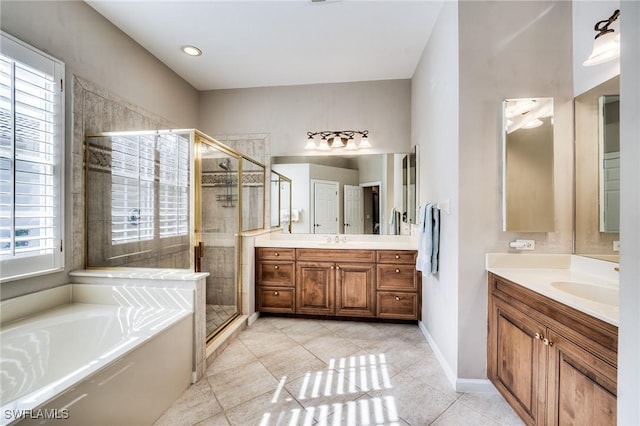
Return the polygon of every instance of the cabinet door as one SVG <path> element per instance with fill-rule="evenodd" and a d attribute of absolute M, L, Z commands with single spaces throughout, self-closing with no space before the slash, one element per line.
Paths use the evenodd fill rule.
<path fill-rule="evenodd" d="M 522 313 L 499 300 L 494 299 L 490 305 L 488 360 L 488 377 L 514 409 L 527 424 L 544 424 L 545 371 L 546 359 L 546 347 L 539 338 L 544 335 L 545 328 Z"/>
<path fill-rule="evenodd" d="M 547 336 L 549 351 L 548 384 L 548 416 L 547 425 L 596 425 L 600 426 L 616 424 L 616 388 L 617 373 L 614 367 L 589 353 L 556 333 L 549 331 Z"/>
<path fill-rule="evenodd" d="M 354 263 L 337 263 L 335 271 L 336 275 L 336 315 L 340 315 L 366 317 L 373 317 L 375 314 L 374 304 L 375 276 L 375 266 L 372 264 Z"/>
<path fill-rule="evenodd" d="M 335 311 L 335 264 L 331 262 L 297 262 L 296 271 L 296 313 L 326 315 L 333 315 Z"/>

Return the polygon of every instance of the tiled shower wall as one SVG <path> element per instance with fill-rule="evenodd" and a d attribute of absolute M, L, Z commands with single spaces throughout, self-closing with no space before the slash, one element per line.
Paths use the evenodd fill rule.
<path fill-rule="evenodd" d="M 85 221 L 86 206 L 85 201 L 84 157 L 86 136 L 90 134 L 113 131 L 128 131 L 162 129 L 176 127 L 174 124 L 141 108 L 134 105 L 91 82 L 74 75 L 73 82 L 73 140 L 71 161 L 72 167 L 72 187 L 73 209 L 72 213 L 73 245 L 70 262 L 72 270 L 85 268 L 86 258 L 86 232 L 95 232 Z M 151 265 L 149 261 L 138 258 L 136 263 L 129 264 L 125 261 L 120 266 L 160 266 L 165 263 L 173 266 L 184 263 L 184 253 L 176 253 L 165 259 L 155 259 Z M 188 250 L 187 253 L 187 264 L 181 267 L 188 268 Z"/>

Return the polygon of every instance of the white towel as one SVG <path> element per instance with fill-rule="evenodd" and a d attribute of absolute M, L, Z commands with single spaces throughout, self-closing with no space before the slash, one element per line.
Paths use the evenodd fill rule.
<path fill-rule="evenodd" d="M 394 208 L 392 208 L 390 216 L 389 225 L 389 235 L 400 235 L 401 220 L 400 216 L 402 215 Z"/>

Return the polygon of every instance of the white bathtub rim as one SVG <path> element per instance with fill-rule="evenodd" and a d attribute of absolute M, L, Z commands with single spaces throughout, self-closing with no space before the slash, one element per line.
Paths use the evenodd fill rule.
<path fill-rule="evenodd" d="M 52 400 L 82 381 L 89 379 L 133 351 L 140 346 L 151 340 L 159 334 L 193 315 L 191 310 L 168 309 L 166 313 L 171 316 L 171 321 L 163 324 L 153 330 L 138 330 L 136 334 L 117 347 L 107 351 L 108 356 L 101 356 L 98 360 L 94 360 L 61 378 L 37 389 L 8 402 L 2 401 L 0 409 L 3 414 L 8 410 L 16 410 L 13 412 L 24 412 L 28 410 L 33 410 Z M 46 312 L 50 313 L 59 310 L 74 310 L 80 306 L 84 307 L 93 305 L 78 303 L 60 306 Z M 33 321 L 39 317 L 34 316 L 21 321 L 16 321 L 5 328 L 10 329 L 19 326 L 24 322 Z M 117 305 L 95 305 L 99 309 L 104 310 L 108 309 L 117 310 Z M 2 417 L 2 425 L 11 423 Z"/>

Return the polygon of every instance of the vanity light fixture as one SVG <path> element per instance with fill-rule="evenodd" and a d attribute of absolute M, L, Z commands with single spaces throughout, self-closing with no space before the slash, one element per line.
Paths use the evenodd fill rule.
<path fill-rule="evenodd" d="M 354 150 L 372 148 L 368 138 L 368 130 L 359 131 L 351 130 L 341 130 L 339 131 L 329 131 L 307 132 L 307 140 L 304 149 L 307 150 L 316 150 L 327 151 L 333 149 L 337 149 L 344 148 L 348 150 Z M 360 137 L 359 145 L 353 137 L 359 135 Z M 320 142 L 316 143 L 315 136 L 320 136 Z"/>
<path fill-rule="evenodd" d="M 620 10 L 615 10 L 612 16 L 605 20 L 599 21 L 594 25 L 594 30 L 598 32 L 595 37 L 592 53 L 587 60 L 583 62 L 583 66 L 592 66 L 608 62 L 619 58 L 620 54 L 620 34 L 615 32 L 615 30 L 609 27 L 612 23 L 616 21 L 620 15 Z"/>
<path fill-rule="evenodd" d="M 200 56 L 202 55 L 202 51 L 198 48 L 194 46 L 190 45 L 185 45 L 181 47 L 181 50 L 186 54 L 190 56 Z"/>

